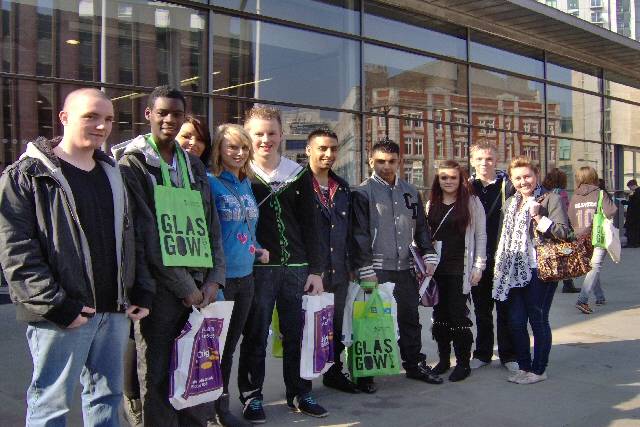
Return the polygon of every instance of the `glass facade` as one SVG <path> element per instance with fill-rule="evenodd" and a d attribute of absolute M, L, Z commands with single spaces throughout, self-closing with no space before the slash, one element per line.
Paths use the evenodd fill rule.
<path fill-rule="evenodd" d="M 318 126 L 333 128 L 340 138 L 341 154 L 336 170 L 355 185 L 369 174 L 366 160 L 370 146 L 385 135 L 401 144 L 401 175 L 424 191 L 430 189 L 438 161 L 453 158 L 467 165 L 470 143 L 487 140 L 497 146 L 499 167 L 505 169 L 513 156 L 528 155 L 544 168 L 560 167 L 571 176 L 579 165 L 594 166 L 612 189 L 621 187 L 625 178 L 639 175 L 640 119 L 640 83 L 599 68 L 455 24 L 365 0 L 212 0 L 167 2 L 135 0 L 0 0 L 0 161 L 3 167 L 18 158 L 30 139 L 60 135 L 62 130 L 57 115 L 66 94 L 81 86 L 102 87 L 114 102 L 116 117 L 109 144 L 116 144 L 149 130 L 143 114 L 148 93 L 157 85 L 170 84 L 185 90 L 188 111 L 213 126 L 225 122 L 242 122 L 244 112 L 256 103 L 272 104 L 283 111 L 286 156 L 303 163 L 306 135 Z"/>

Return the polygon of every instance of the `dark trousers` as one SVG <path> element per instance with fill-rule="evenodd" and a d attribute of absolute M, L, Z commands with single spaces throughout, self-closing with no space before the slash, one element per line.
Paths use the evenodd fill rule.
<path fill-rule="evenodd" d="M 224 388 L 224 393 L 228 393 L 228 386 L 232 367 L 234 352 L 241 336 L 252 304 L 254 293 L 254 285 L 253 274 L 239 278 L 227 278 L 223 294 L 226 301 L 234 301 L 234 306 L 226 338 L 221 365 Z"/>
<path fill-rule="evenodd" d="M 136 323 L 135 334 L 138 358 L 138 371 L 143 409 L 143 422 L 145 427 L 184 427 L 188 426 L 201 427 L 206 427 L 208 418 L 213 417 L 215 409 L 212 402 L 199 405 L 181 410 L 175 410 L 168 400 L 169 390 L 169 382 L 170 362 L 174 341 L 187 321 L 191 309 L 184 306 L 180 300 L 164 287 L 159 286 L 155 295 L 151 312 L 147 317 Z"/>
<path fill-rule="evenodd" d="M 627 246 L 636 247 L 640 246 L 640 222 L 625 223 L 627 242 Z"/>
<path fill-rule="evenodd" d="M 441 361 L 447 363 L 450 353 L 450 343 L 453 342 L 457 363 L 462 366 L 469 366 L 473 336 L 470 328 L 473 324 L 469 317 L 470 312 L 468 307 L 469 295 L 463 293 L 463 275 L 456 275 L 435 274 L 434 279 L 438 285 L 439 301 L 433 310 L 433 338 L 437 343 Z"/>
<path fill-rule="evenodd" d="M 311 390 L 311 381 L 300 378 L 300 365 L 302 330 L 302 298 L 308 273 L 307 267 L 278 267 L 256 267 L 254 271 L 255 291 L 253 302 L 245 326 L 244 335 L 240 350 L 240 357 L 238 371 L 238 384 L 240 391 L 240 398 L 243 403 L 252 398 L 263 399 L 262 391 L 265 375 L 265 363 L 267 343 L 274 304 L 278 311 L 283 347 L 283 373 L 287 398 L 307 395 Z"/>
<path fill-rule="evenodd" d="M 492 260 L 487 262 L 487 266 L 478 285 L 471 288 L 471 292 L 474 308 L 477 332 L 476 339 L 476 345 L 473 357 L 488 363 L 492 360 L 494 341 L 494 321 L 493 316 L 494 300 L 492 297 L 492 293 L 494 269 L 494 261 Z M 509 322 L 508 311 L 506 302 L 495 301 L 496 313 L 496 329 L 498 349 L 498 355 L 502 363 L 515 361 L 516 357 L 513 342 L 509 328 Z"/>
<path fill-rule="evenodd" d="M 552 344 L 552 333 L 549 321 L 549 313 L 558 282 L 541 282 L 537 276 L 537 269 L 532 269 L 532 277 L 530 282 L 527 286 L 520 288 L 512 288 L 509 292 L 507 301 L 509 312 L 509 322 L 515 346 L 519 366 L 521 370 L 533 372 L 539 375 L 545 372 Z M 530 342 L 527 323 L 531 326 L 534 338 L 534 354 L 532 362 L 530 350 Z"/>
<path fill-rule="evenodd" d="M 331 368 L 332 371 L 337 372 L 341 372 L 343 367 L 341 356 L 345 347 L 342 341 L 342 326 L 346 299 L 348 288 L 348 283 L 333 284 L 328 281 L 325 287 L 325 292 L 329 292 L 334 294 L 334 306 L 333 331 L 334 359 L 335 363 Z"/>
<path fill-rule="evenodd" d="M 414 273 L 410 270 L 395 271 L 385 270 L 376 270 L 375 272 L 379 283 L 390 282 L 395 283 L 394 294 L 397 305 L 399 334 L 400 338 L 398 342 L 404 369 L 415 369 L 419 363 L 426 359 L 425 355 L 421 352 L 422 345 L 421 334 L 421 325 L 419 320 L 418 307 L 419 303 L 418 288 Z"/>

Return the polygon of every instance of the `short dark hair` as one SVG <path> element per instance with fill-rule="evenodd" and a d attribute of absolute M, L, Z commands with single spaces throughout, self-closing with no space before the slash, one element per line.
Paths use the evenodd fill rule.
<path fill-rule="evenodd" d="M 398 144 L 392 140 L 388 138 L 384 138 L 373 145 L 371 152 L 372 154 L 378 151 L 391 154 L 395 153 L 399 155 L 400 153 L 400 148 Z"/>
<path fill-rule="evenodd" d="M 182 92 L 178 89 L 171 87 L 167 85 L 162 85 L 164 86 L 159 86 L 154 89 L 149 96 L 147 105 L 149 109 L 153 109 L 155 104 L 156 99 L 161 98 L 168 98 L 180 100 L 183 104 L 184 109 L 186 110 L 186 100 Z"/>
<path fill-rule="evenodd" d="M 310 133 L 309 134 L 307 138 L 307 143 L 309 144 L 313 138 L 320 137 L 326 137 L 334 139 L 338 142 L 338 138 L 335 132 L 330 129 L 326 128 L 319 128 L 314 130 Z"/>
<path fill-rule="evenodd" d="M 626 185 L 627 185 L 627 187 L 632 185 L 637 186 L 638 184 L 637 185 L 637 181 L 636 179 L 632 179 L 628 181 Z"/>

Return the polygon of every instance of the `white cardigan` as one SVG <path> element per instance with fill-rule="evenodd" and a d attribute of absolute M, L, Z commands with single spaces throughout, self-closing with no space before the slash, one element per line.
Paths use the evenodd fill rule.
<path fill-rule="evenodd" d="M 470 281 L 472 269 L 476 268 L 482 272 L 486 267 L 486 244 L 487 240 L 486 229 L 486 220 L 484 208 L 480 200 L 477 196 L 471 195 L 469 201 L 470 214 L 471 223 L 467 226 L 465 234 L 465 253 L 464 262 L 463 293 L 468 294 L 471 290 L 471 285 Z M 430 202 L 426 202 L 425 213 L 429 213 Z"/>

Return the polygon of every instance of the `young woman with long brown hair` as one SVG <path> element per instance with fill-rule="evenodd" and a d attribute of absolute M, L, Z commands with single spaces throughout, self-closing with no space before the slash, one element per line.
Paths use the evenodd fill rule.
<path fill-rule="evenodd" d="M 433 374 L 440 375 L 450 369 L 450 355 L 452 342 L 456 358 L 456 366 L 449 377 L 449 381 L 459 381 L 468 377 L 471 371 L 469 366 L 473 336 L 471 330 L 472 322 L 469 317 L 470 312 L 468 305 L 471 287 L 478 284 L 486 264 L 486 230 L 484 209 L 479 199 L 471 193 L 466 171 L 455 161 L 447 160 L 439 165 L 438 172 L 433 182 L 431 194 L 426 210 L 432 238 L 437 241 L 441 241 L 440 261 L 434 275 L 439 291 L 439 303 L 434 307 L 432 336 L 437 343 L 440 361 L 433 369 Z"/>

